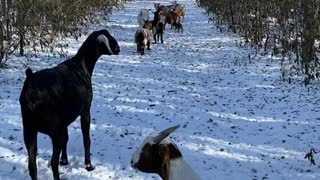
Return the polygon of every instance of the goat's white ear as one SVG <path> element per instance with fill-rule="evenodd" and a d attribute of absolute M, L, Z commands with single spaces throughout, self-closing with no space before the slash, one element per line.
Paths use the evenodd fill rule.
<path fill-rule="evenodd" d="M 110 44 L 108 38 L 104 35 L 102 34 L 97 37 L 97 41 L 100 43 L 104 43 L 109 51 L 112 55 L 114 54 L 112 50 L 111 49 Z"/>

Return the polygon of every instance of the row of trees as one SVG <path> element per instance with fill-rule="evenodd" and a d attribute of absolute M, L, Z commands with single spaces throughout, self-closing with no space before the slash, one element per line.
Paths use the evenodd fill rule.
<path fill-rule="evenodd" d="M 26 47 L 31 48 L 35 51 L 47 51 L 54 52 L 57 48 L 61 50 L 57 51 L 63 54 L 63 48 L 68 45 L 58 39 L 71 35 L 77 38 L 82 35 L 84 27 L 88 21 L 92 21 L 99 14 L 103 14 L 105 18 L 106 16 L 111 13 L 113 8 L 121 7 L 127 0 L 0 0 L 0 66 L 8 60 L 7 56 L 13 52 L 19 52 L 20 55 L 24 55 L 24 51 Z"/>
<path fill-rule="evenodd" d="M 271 49 L 273 54 L 281 57 L 282 75 L 284 79 L 290 79 L 292 72 L 304 74 L 304 79 L 305 85 L 309 84 L 311 79 L 319 78 L 320 73 L 319 69 L 320 63 L 319 58 L 320 44 L 319 46 L 320 35 L 319 31 L 320 19 L 320 1 L 318 0 L 256 0 L 199 0 L 199 5 L 207 10 L 208 13 L 212 15 L 213 20 L 219 27 L 224 28 L 226 27 L 234 32 L 242 35 L 247 43 L 254 45 L 261 50 L 267 51 Z"/>

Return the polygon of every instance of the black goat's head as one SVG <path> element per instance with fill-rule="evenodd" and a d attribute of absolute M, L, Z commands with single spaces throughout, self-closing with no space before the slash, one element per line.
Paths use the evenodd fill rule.
<path fill-rule="evenodd" d="M 132 158 L 131 163 L 132 167 L 143 172 L 150 173 L 156 173 L 162 177 L 163 179 L 167 179 L 169 171 L 170 165 L 170 160 L 182 157 L 181 153 L 173 141 L 166 137 L 180 126 L 174 126 L 163 131 L 158 134 L 148 136 L 140 147 L 135 153 Z"/>
<path fill-rule="evenodd" d="M 97 51 L 98 55 L 97 53 L 98 56 L 103 55 L 115 55 L 119 54 L 120 50 L 120 48 L 117 41 L 106 29 L 101 29 L 103 30 L 95 31 L 89 35 L 89 36 L 83 44 L 79 51 L 80 54 L 87 55 L 91 54 L 91 52 L 95 52 Z"/>
<path fill-rule="evenodd" d="M 105 29 L 101 30 L 96 32 L 98 32 L 97 40 L 98 42 L 98 47 L 101 54 L 105 54 L 110 55 L 117 54 L 115 55 L 119 54 L 120 50 L 118 43 L 114 37 L 110 35 L 110 33 Z"/>

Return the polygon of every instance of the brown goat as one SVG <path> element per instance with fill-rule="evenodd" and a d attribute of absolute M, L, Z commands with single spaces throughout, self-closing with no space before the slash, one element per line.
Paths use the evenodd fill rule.
<path fill-rule="evenodd" d="M 166 23 L 171 24 L 171 29 L 173 29 L 173 25 L 176 23 L 180 22 L 180 16 L 178 16 L 178 15 L 174 9 L 173 9 L 167 14 L 166 19 Z"/>
<path fill-rule="evenodd" d="M 147 29 L 151 31 L 152 29 L 152 25 L 153 21 L 146 20 L 145 22 L 144 20 L 144 23 L 143 28 Z"/>
<path fill-rule="evenodd" d="M 185 9 L 176 9 L 175 11 L 178 16 L 180 17 L 184 17 L 185 15 Z"/>

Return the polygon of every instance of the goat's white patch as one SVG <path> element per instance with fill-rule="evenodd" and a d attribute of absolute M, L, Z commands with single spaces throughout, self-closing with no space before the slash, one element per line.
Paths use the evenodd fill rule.
<path fill-rule="evenodd" d="M 159 21 L 163 23 L 164 25 L 166 21 L 166 15 L 159 14 L 161 15 L 159 15 L 160 17 Z"/>
<path fill-rule="evenodd" d="M 107 48 L 112 55 L 114 54 L 112 50 L 111 49 L 110 44 L 108 38 L 104 35 L 100 34 L 102 35 L 100 35 L 97 37 L 97 41 L 105 44 Z"/>
<path fill-rule="evenodd" d="M 144 24 L 144 21 L 149 20 L 150 20 L 149 9 L 141 9 L 138 14 L 137 16 L 137 20 L 140 28 L 142 28 Z"/>
<path fill-rule="evenodd" d="M 194 171 L 186 161 L 182 158 L 176 158 L 178 159 L 171 160 L 170 163 L 170 168 L 169 179 L 172 180 L 200 180 L 200 179 L 199 175 L 194 172 Z"/>

